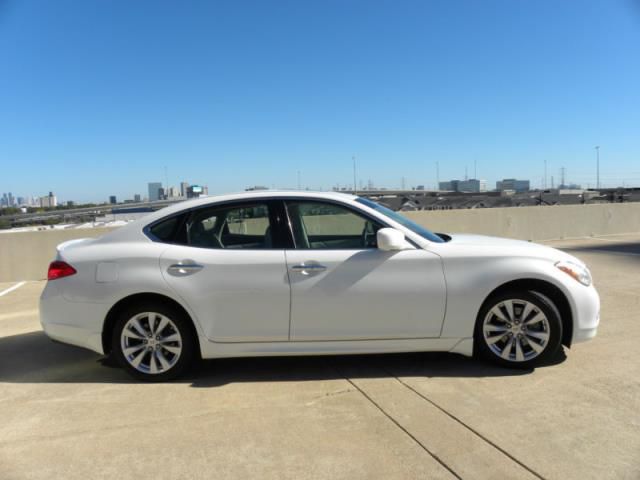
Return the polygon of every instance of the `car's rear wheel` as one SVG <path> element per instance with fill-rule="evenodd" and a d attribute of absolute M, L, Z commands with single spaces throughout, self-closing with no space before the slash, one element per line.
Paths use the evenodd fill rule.
<path fill-rule="evenodd" d="M 188 318 L 179 310 L 168 305 L 145 304 L 129 308 L 122 312 L 116 322 L 112 338 L 112 350 L 117 360 L 134 378 L 149 381 L 167 381 L 180 375 L 191 365 L 195 352 L 195 338 Z"/>
<path fill-rule="evenodd" d="M 531 368 L 543 364 L 555 356 L 560 347 L 562 336 L 562 323 L 559 312 L 551 300 L 538 292 L 530 291 L 514 291 L 496 295 L 488 299 L 480 310 L 476 324 L 475 335 L 476 350 L 484 358 L 501 365 L 514 368 Z"/>

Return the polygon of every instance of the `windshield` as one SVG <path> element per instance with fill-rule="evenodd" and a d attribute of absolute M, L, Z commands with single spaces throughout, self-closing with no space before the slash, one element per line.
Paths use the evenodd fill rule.
<path fill-rule="evenodd" d="M 399 213 L 370 200 L 365 198 L 359 197 L 356 201 L 373 209 L 392 219 L 396 222 L 411 230 L 413 232 L 434 243 L 444 243 L 443 239 L 434 233 L 411 220 L 405 217 Z"/>

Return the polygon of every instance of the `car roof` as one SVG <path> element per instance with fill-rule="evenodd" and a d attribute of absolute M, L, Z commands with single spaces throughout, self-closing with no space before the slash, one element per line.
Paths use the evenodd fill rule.
<path fill-rule="evenodd" d="M 168 215 L 187 209 L 195 208 L 211 204 L 224 203 L 235 201 L 258 199 L 297 198 L 314 198 L 339 200 L 345 202 L 349 202 L 355 200 L 358 196 L 339 192 L 329 192 L 286 190 L 258 190 L 254 191 L 249 191 L 201 197 L 194 199 L 183 201 L 157 211 L 144 218 L 149 218 L 157 213 L 157 218 L 161 218 Z"/>

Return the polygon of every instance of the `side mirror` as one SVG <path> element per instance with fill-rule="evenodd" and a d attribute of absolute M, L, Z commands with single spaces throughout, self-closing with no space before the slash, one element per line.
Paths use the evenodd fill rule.
<path fill-rule="evenodd" d="M 399 230 L 392 228 L 382 228 L 377 231 L 377 244 L 379 249 L 385 251 L 396 251 L 405 250 L 409 248 L 404 234 Z"/>

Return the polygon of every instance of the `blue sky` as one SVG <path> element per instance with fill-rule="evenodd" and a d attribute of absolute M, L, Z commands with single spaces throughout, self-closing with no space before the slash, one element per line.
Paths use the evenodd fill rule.
<path fill-rule="evenodd" d="M 595 145 L 601 145 L 601 180 L 604 185 L 640 184 L 640 2 L 631 0 L 595 0 L 287 1 L 64 1 L 0 1 L 0 192 L 38 196 L 52 190 L 63 199 L 103 201 L 112 193 L 122 199 L 145 193 L 147 181 L 164 181 L 165 165 L 171 186 L 183 180 L 209 185 L 211 193 L 235 191 L 255 184 L 296 188 L 299 170 L 303 187 L 324 188 L 352 183 L 351 156 L 356 154 L 360 181 L 391 187 L 419 185 L 434 186 L 438 161 L 441 180 L 464 177 L 465 168 L 492 183 L 503 177 L 528 178 L 539 187 L 547 160 L 549 177 L 566 166 L 568 181 L 595 185 Z"/>

